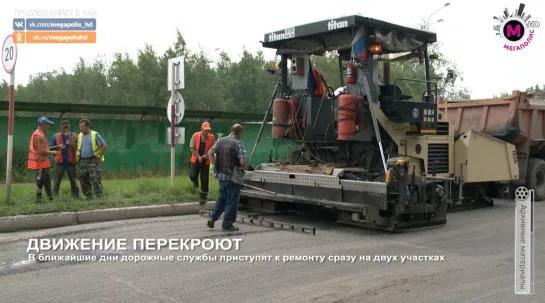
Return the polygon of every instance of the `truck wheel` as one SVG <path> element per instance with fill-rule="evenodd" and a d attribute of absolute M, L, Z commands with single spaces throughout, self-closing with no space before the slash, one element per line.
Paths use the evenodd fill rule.
<path fill-rule="evenodd" d="M 538 159 L 529 159 L 528 164 L 527 183 L 528 189 L 534 189 L 535 195 L 535 201 L 541 201 L 545 200 L 545 161 Z"/>

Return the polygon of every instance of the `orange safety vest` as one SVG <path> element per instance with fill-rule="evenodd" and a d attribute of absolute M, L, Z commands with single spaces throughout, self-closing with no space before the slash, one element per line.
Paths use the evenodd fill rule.
<path fill-rule="evenodd" d="M 57 145 L 64 144 L 69 150 L 69 163 L 73 165 L 77 163 L 75 152 L 66 142 L 62 142 L 62 133 L 60 132 L 55 135 Z M 64 151 L 63 149 L 59 149 L 59 154 L 58 152 L 54 159 L 56 163 L 61 164 L 63 161 L 64 154 L 63 156 Z M 73 132 L 72 137 L 73 140 L 77 140 L 77 137 Z"/>
<path fill-rule="evenodd" d="M 206 141 L 205 152 L 206 154 L 214 144 L 214 137 L 212 134 L 208 134 Z M 201 141 L 201 132 L 196 132 L 194 136 L 194 147 L 197 151 L 198 152 L 200 147 Z M 195 155 L 192 155 L 191 159 L 191 163 L 197 163 L 198 159 Z M 204 164 L 206 165 L 210 165 L 210 161 L 211 160 L 207 159 Z"/>
<path fill-rule="evenodd" d="M 42 132 L 37 129 L 32 135 L 30 139 L 29 151 L 28 158 L 28 168 L 32 170 L 36 170 L 50 168 L 51 164 L 49 159 L 49 155 L 41 155 L 38 151 L 34 146 L 34 141 L 36 136 L 42 137 L 44 144 L 45 151 L 49 149 L 46 138 Z"/>
<path fill-rule="evenodd" d="M 312 69 L 313 74 L 316 81 L 316 85 L 317 89 L 315 91 L 315 96 L 320 97 L 324 95 L 324 92 L 322 84 L 322 78 L 320 73 L 316 69 Z"/>

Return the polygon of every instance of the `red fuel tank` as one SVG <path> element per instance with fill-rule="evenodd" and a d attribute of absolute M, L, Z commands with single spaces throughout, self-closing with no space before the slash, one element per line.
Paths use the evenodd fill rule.
<path fill-rule="evenodd" d="M 337 140 L 347 140 L 355 135 L 356 127 L 356 118 L 357 100 L 356 96 L 348 94 L 344 94 L 339 97 L 338 110 L 338 117 Z"/>
<path fill-rule="evenodd" d="M 297 122 L 298 104 L 297 100 L 296 100 L 292 97 L 291 97 L 288 102 L 289 108 L 289 118 L 288 123 L 290 128 L 289 137 L 293 139 L 297 138 L 298 134 L 296 134 L 301 132 L 298 128 Z"/>
<path fill-rule="evenodd" d="M 273 101 L 272 118 L 272 138 L 285 138 L 288 130 L 289 130 L 288 121 L 290 113 L 290 107 L 288 99 L 279 98 Z"/>

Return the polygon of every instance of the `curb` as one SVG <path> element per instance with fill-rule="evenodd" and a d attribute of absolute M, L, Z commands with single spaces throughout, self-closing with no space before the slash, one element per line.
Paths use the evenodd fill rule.
<path fill-rule="evenodd" d="M 0 232 L 10 232 L 25 229 L 41 229 L 73 225 L 78 224 L 77 218 L 78 216 L 76 212 L 63 212 L 61 213 L 53 213 L 33 215 L 27 215 L 4 217 L 0 218 Z"/>
<path fill-rule="evenodd" d="M 42 229 L 67 226 L 82 224 L 120 220 L 136 219 L 156 217 L 172 216 L 193 215 L 198 214 L 200 210 L 212 210 L 216 201 L 209 201 L 203 207 L 198 203 L 187 203 L 145 206 L 103 209 L 75 212 L 50 213 L 46 214 L 27 215 L 0 217 L 0 233 L 6 233 L 23 230 Z"/>

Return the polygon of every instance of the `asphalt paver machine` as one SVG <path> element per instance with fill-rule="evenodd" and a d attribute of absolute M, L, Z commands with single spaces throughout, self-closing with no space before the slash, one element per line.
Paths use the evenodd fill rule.
<path fill-rule="evenodd" d="M 324 211 L 335 215 L 339 223 L 392 231 L 416 227 L 446 224 L 447 209 L 476 204 L 493 205 L 480 186 L 464 185 L 468 158 L 475 157 L 475 150 L 463 138 L 459 140 L 459 159 L 454 159 L 455 141 L 452 124 L 437 109 L 437 85 L 430 78 L 430 66 L 429 45 L 436 42 L 436 34 L 357 15 L 302 25 L 266 34 L 262 43 L 265 48 L 276 49 L 280 61 L 278 65 L 279 80 L 263 121 L 262 130 L 266 124 L 272 124 L 272 135 L 267 138 L 275 140 L 292 140 L 301 148 L 289 153 L 285 159 L 277 159 L 248 168 L 244 183 L 250 186 L 242 189 L 240 205 L 259 211 L 275 212 L 294 211 L 309 212 Z M 323 84 L 319 70 L 312 66 L 312 58 L 327 52 L 337 52 L 341 87 L 336 90 Z M 411 59 L 421 63 L 423 72 L 422 79 L 390 79 L 390 66 L 393 61 Z M 500 155 L 508 155 L 515 146 L 477 132 L 468 133 L 472 142 L 480 142 L 480 148 L 501 148 Z M 500 166 L 507 168 L 491 177 L 509 180 L 518 177 L 518 167 L 505 161 Z M 408 81 L 419 85 L 424 89 L 414 96 L 404 94 L 398 81 Z M 250 158 L 250 165 L 262 135 L 260 131 Z M 382 79 L 379 79 L 379 64 L 382 64 Z M 272 122 L 268 118 L 272 109 Z M 489 165 L 485 158 L 482 165 Z"/>

